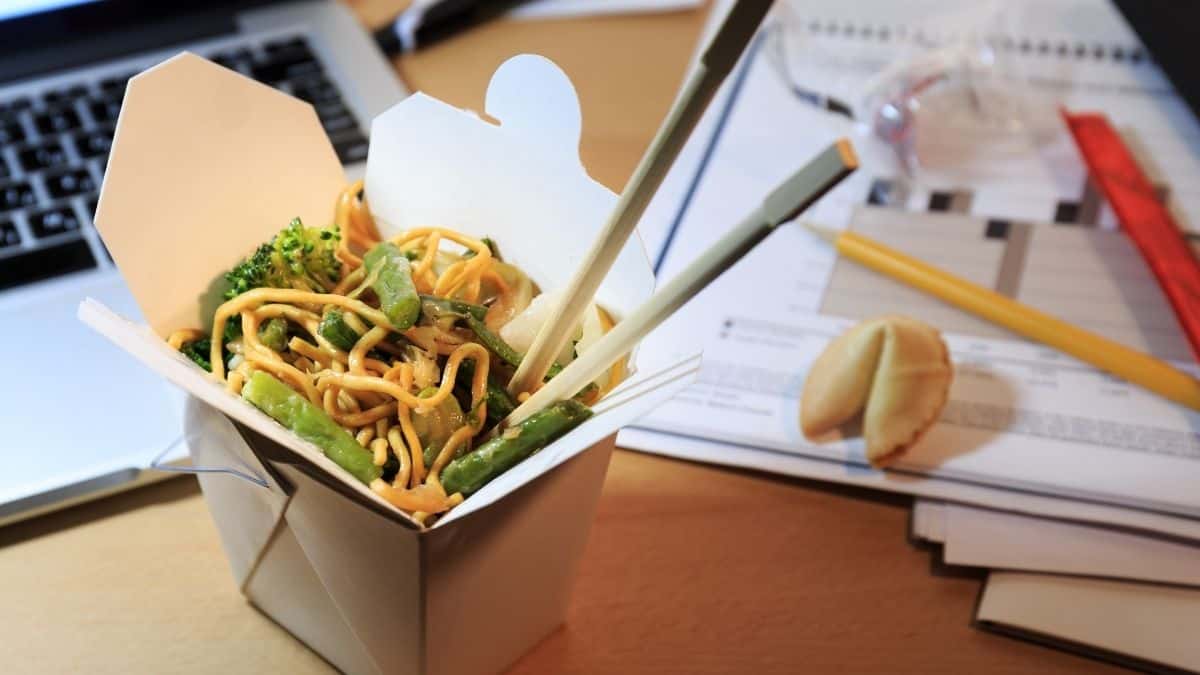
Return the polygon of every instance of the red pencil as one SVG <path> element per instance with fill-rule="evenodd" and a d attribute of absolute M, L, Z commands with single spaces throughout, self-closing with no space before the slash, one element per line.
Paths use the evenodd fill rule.
<path fill-rule="evenodd" d="M 1122 228 L 1134 242 L 1170 301 L 1196 355 L 1200 358 L 1200 264 L 1177 224 L 1157 196 L 1153 187 L 1120 137 L 1104 115 L 1099 113 L 1069 113 L 1063 109 L 1062 114 L 1088 167 L 1092 179 L 1098 185 L 1115 212 Z"/>

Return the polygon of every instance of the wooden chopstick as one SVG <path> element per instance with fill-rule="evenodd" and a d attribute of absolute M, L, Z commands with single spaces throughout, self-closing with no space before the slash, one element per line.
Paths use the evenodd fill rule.
<path fill-rule="evenodd" d="M 603 280 L 720 85 L 736 63 L 771 5 L 771 0 L 738 0 L 727 16 L 674 102 L 669 113 L 625 188 L 615 208 L 578 270 L 542 326 L 509 383 L 508 390 L 514 395 L 536 389 L 573 333 Z"/>
<path fill-rule="evenodd" d="M 553 402 L 571 397 L 606 371 L 633 348 L 643 337 L 754 247 L 781 223 L 791 220 L 857 168 L 858 162 L 850 142 L 843 138 L 830 146 L 771 192 L 758 207 L 644 303 L 617 324 L 606 334 L 512 412 L 499 426 L 515 424 Z"/>

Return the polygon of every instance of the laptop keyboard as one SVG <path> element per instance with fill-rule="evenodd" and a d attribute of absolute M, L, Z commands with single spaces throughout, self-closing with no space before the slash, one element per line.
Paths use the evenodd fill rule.
<path fill-rule="evenodd" d="M 97 267 L 99 263 L 88 240 L 94 240 L 98 254 L 108 256 L 93 230 L 92 220 L 126 83 L 136 72 L 117 74 L 49 88 L 36 94 L 0 98 L 0 291 L 40 280 Z M 342 163 L 348 164 L 366 160 L 367 140 L 358 123 L 344 103 L 342 95 L 303 36 L 292 36 L 200 53 L 215 62 L 312 103 Z"/>

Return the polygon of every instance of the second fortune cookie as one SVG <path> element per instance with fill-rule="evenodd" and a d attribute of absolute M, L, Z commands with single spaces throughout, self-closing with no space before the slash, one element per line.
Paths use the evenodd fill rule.
<path fill-rule="evenodd" d="M 938 331 L 922 322 L 902 316 L 886 316 L 861 322 L 830 343 L 811 368 L 803 389 L 800 414 L 801 427 L 805 435 L 811 437 L 832 431 L 861 414 L 867 459 L 874 465 L 884 465 L 894 460 L 917 441 L 937 419 L 946 401 L 953 374 L 947 348 Z"/>

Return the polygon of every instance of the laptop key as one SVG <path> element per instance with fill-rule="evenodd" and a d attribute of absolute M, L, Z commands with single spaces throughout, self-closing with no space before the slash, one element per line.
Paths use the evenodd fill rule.
<path fill-rule="evenodd" d="M 316 106 L 317 113 L 327 135 L 332 136 L 349 131 L 358 131 L 358 123 L 345 107 L 340 102 Z"/>
<path fill-rule="evenodd" d="M 8 119 L 6 120 L 0 120 L 0 146 L 21 142 L 25 140 L 26 136 L 24 131 L 18 120 L 14 119 Z"/>
<path fill-rule="evenodd" d="M 208 58 L 213 61 L 232 70 L 239 70 L 239 66 L 244 66 L 249 69 L 253 60 L 253 56 L 249 49 L 245 48 L 242 48 L 215 53 Z"/>
<path fill-rule="evenodd" d="M 17 98 L 6 100 L 0 100 L 0 114 L 18 112 L 30 108 L 32 104 L 32 100 L 27 97 L 17 97 Z"/>
<path fill-rule="evenodd" d="M 20 236 L 14 224 L 8 220 L 2 220 L 0 223 L 0 249 L 15 246 L 20 243 Z"/>
<path fill-rule="evenodd" d="M 47 107 L 53 107 L 69 103 L 74 100 L 81 98 L 87 95 L 88 91 L 87 87 L 83 85 L 75 85 L 64 89 L 47 91 L 42 94 L 42 100 Z"/>
<path fill-rule="evenodd" d="M 36 197 L 30 185 L 26 182 L 19 182 L 0 187 L 0 211 L 7 211 L 34 205 L 36 202 Z"/>
<path fill-rule="evenodd" d="M 355 127 L 351 132 L 330 136 L 333 144 L 341 162 L 345 164 L 366 160 L 368 148 L 368 141 Z"/>
<path fill-rule="evenodd" d="M 0 265 L 0 290 L 96 267 L 97 263 L 86 241 L 81 238 L 76 240 L 40 249 L 3 259 Z"/>
<path fill-rule="evenodd" d="M 121 100 L 117 99 L 94 99 L 88 104 L 88 108 L 93 118 L 96 122 L 101 124 L 115 122 L 118 116 L 121 105 Z"/>
<path fill-rule="evenodd" d="M 53 90 L 42 93 L 41 100 L 44 105 L 51 106 L 56 106 L 63 102 L 67 97 L 64 91 Z"/>
<path fill-rule="evenodd" d="M 94 131 L 80 133 L 73 137 L 76 149 L 81 157 L 86 158 L 98 157 L 106 154 L 110 151 L 112 142 L 112 136 L 110 132 L 106 131 Z"/>
<path fill-rule="evenodd" d="M 319 73 L 322 69 L 310 50 L 303 46 L 280 49 L 270 53 L 261 61 L 253 65 L 251 71 L 253 78 L 266 83 L 272 83 L 299 76 Z"/>
<path fill-rule="evenodd" d="M 51 197 L 56 199 L 94 191 L 96 186 L 89 172 L 85 169 L 76 169 L 55 174 L 43 176 L 43 180 Z"/>
<path fill-rule="evenodd" d="M 36 238 L 44 238 L 80 229 L 80 222 L 73 209 L 69 206 L 61 207 L 37 212 L 28 216 L 28 221 Z"/>
<path fill-rule="evenodd" d="M 28 148 L 18 152 L 19 161 L 26 171 L 35 171 L 41 169 L 57 167 L 67 163 L 67 156 L 59 142 L 55 141 L 50 141 L 38 146 Z"/>
<path fill-rule="evenodd" d="M 339 89 L 323 77 L 310 80 L 306 80 L 292 84 L 294 96 L 315 106 L 342 103 Z"/>
<path fill-rule="evenodd" d="M 130 72 L 122 75 L 107 78 L 100 81 L 99 85 L 101 90 L 107 94 L 123 94 L 129 79 L 137 73 Z"/>
<path fill-rule="evenodd" d="M 284 50 L 299 48 L 308 49 L 308 44 L 305 38 L 301 37 L 295 37 L 269 41 L 264 44 L 264 49 L 269 53 L 275 53 Z"/>
<path fill-rule="evenodd" d="M 35 125 L 43 135 L 58 133 L 75 129 L 81 127 L 81 121 L 74 109 L 67 107 L 61 107 L 34 114 Z"/>

